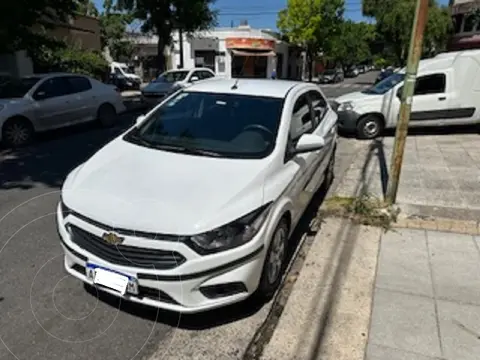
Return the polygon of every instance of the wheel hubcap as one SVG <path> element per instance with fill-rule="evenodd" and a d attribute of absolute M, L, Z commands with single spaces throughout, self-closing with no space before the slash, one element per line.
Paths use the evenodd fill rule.
<path fill-rule="evenodd" d="M 374 121 L 368 121 L 365 125 L 364 130 L 365 128 L 365 133 L 371 136 L 374 135 L 378 132 L 378 126 L 376 122 Z"/>
<path fill-rule="evenodd" d="M 9 139 L 10 142 L 14 144 L 19 144 L 23 143 L 28 140 L 28 129 L 20 124 L 13 124 L 7 128 L 5 134 L 6 138 Z"/>
<path fill-rule="evenodd" d="M 267 265 L 268 269 L 267 274 L 269 283 L 272 284 L 276 282 L 280 274 L 282 268 L 285 251 L 285 240 L 286 234 L 285 229 L 281 228 L 275 233 L 272 244 L 270 252 L 269 260 Z"/>

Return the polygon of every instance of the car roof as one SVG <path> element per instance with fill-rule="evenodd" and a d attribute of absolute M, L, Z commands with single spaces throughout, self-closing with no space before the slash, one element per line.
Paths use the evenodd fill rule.
<path fill-rule="evenodd" d="M 279 80 L 267 79 L 233 79 L 213 78 L 211 79 L 198 82 L 188 87 L 187 91 L 198 92 L 206 92 L 228 94 L 234 94 L 280 98 L 285 98 L 288 92 L 293 88 L 297 86 L 305 85 L 306 83 L 298 81 Z M 236 84 L 236 88 L 233 86 Z"/>
<path fill-rule="evenodd" d="M 194 68 L 187 68 L 175 69 L 167 70 L 166 73 L 171 72 L 186 71 L 191 72 L 189 71 L 202 70 L 200 71 L 206 70 L 212 72 L 214 72 L 211 69 L 203 67 L 198 67 Z"/>

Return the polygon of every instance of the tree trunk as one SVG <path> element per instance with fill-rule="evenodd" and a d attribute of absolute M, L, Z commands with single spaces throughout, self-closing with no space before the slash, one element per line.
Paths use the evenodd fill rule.
<path fill-rule="evenodd" d="M 159 75 L 165 71 L 166 71 L 165 45 L 166 46 L 167 45 L 162 36 L 159 34 L 158 38 L 157 49 L 157 75 Z"/>
<path fill-rule="evenodd" d="M 313 59 L 312 52 L 309 50 L 307 50 L 306 57 L 308 72 L 308 81 L 311 82 L 313 77 Z"/>

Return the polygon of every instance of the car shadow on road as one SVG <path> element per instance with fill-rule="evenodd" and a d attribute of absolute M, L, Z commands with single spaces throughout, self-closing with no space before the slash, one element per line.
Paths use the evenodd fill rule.
<path fill-rule="evenodd" d="M 158 322 L 176 328 L 187 330 L 203 330 L 213 328 L 235 322 L 249 317 L 254 315 L 266 305 L 269 301 L 259 301 L 256 297 L 251 297 L 242 302 L 217 309 L 197 314 L 180 314 L 176 312 L 161 310 L 151 307 L 131 302 L 122 301 L 118 298 L 103 292 L 98 293 L 92 288 L 85 286 L 85 288 L 91 296 L 98 296 L 98 299 L 106 303 L 114 308 L 118 308 L 132 315 L 140 317 L 146 320 Z M 327 191 L 322 187 L 313 197 L 302 217 L 295 229 L 290 240 L 289 247 L 287 254 L 287 263 L 293 262 L 296 250 L 304 236 L 314 236 L 317 230 L 312 228 L 312 220 L 317 217 L 319 208 L 324 199 Z"/>
<path fill-rule="evenodd" d="M 136 113 L 122 115 L 117 126 L 110 129 L 101 129 L 95 124 L 85 124 L 39 134 L 34 144 L 25 148 L 13 149 L 0 149 L 0 190 L 17 189 L 28 190 L 40 183 L 52 188 L 60 188 L 68 173 L 91 156 L 100 148 L 132 125 L 132 121 Z"/>

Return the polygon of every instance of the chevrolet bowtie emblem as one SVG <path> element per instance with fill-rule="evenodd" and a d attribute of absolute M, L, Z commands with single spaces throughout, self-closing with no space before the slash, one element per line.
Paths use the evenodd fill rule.
<path fill-rule="evenodd" d="M 117 245 L 121 244 L 124 240 L 124 238 L 119 236 L 114 233 L 105 233 L 102 235 L 102 239 L 107 243 L 111 245 Z"/>

